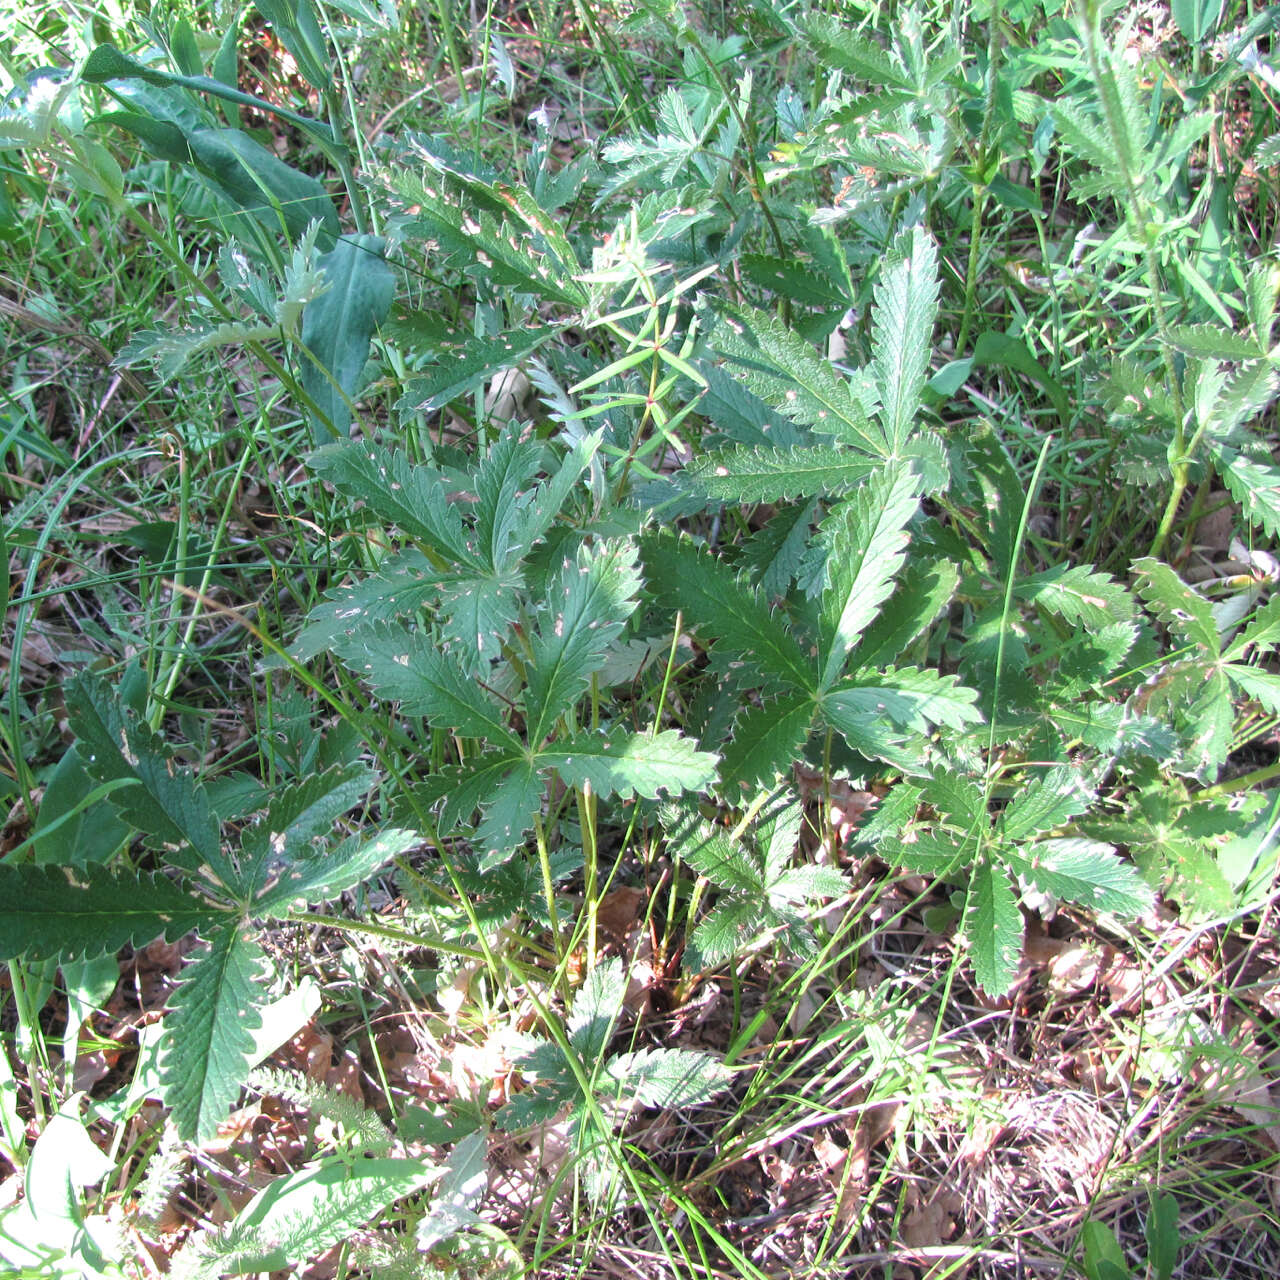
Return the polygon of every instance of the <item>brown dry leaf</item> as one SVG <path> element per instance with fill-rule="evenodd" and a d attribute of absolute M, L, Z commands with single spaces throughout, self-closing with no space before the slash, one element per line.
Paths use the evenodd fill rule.
<path fill-rule="evenodd" d="M 643 926 L 645 913 L 643 907 L 647 892 L 639 887 L 624 886 L 610 890 L 600 901 L 597 912 L 598 927 L 612 942 L 624 947 Z"/>
<path fill-rule="evenodd" d="M 930 1195 L 909 1212 L 903 1224 L 901 1236 L 903 1244 L 912 1249 L 928 1249 L 948 1243 L 956 1233 L 956 1218 L 963 1206 L 962 1199 L 951 1189 L 940 1185 L 935 1187 Z"/>
<path fill-rule="evenodd" d="M 871 1152 L 882 1142 L 892 1135 L 903 1112 L 900 1102 L 888 1101 L 870 1106 L 856 1117 L 843 1123 L 850 1140 L 849 1159 L 852 1180 L 856 1180 L 860 1186 L 865 1187 L 869 1178 Z"/>
<path fill-rule="evenodd" d="M 850 1161 L 851 1149 L 842 1147 L 824 1132 L 820 1131 L 813 1138 L 813 1150 L 818 1159 L 823 1179 L 837 1198 L 835 1218 L 838 1225 L 843 1226 L 851 1221 L 862 1198 L 863 1185 Z"/>

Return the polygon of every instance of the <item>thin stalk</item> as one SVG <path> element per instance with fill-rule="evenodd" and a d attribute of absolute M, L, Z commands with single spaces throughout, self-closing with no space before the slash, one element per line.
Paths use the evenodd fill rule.
<path fill-rule="evenodd" d="M 545 830 L 540 812 L 534 816 L 535 836 L 540 870 L 555 954 L 562 969 L 564 959 L 558 910 L 556 904 L 554 885 Z"/>
<path fill-rule="evenodd" d="M 598 877 L 598 846 L 596 821 L 597 815 L 596 797 L 588 780 L 577 791 L 577 806 L 582 839 L 584 866 L 584 893 L 586 902 L 587 926 L 586 967 L 588 973 L 594 968 L 597 952 L 599 898 Z"/>

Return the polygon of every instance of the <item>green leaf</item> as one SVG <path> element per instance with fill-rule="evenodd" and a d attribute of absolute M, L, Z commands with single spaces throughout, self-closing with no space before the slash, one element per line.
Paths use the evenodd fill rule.
<path fill-rule="evenodd" d="M 497 866 L 509 859 L 518 848 L 525 832 L 532 826 L 535 814 L 539 812 L 545 788 L 537 766 L 525 758 L 510 764 L 505 777 L 482 797 L 483 819 L 476 831 L 472 843 L 480 855 L 479 868 L 483 872 Z"/>
<path fill-rule="evenodd" d="M 349 667 L 361 673 L 380 698 L 399 701 L 404 714 L 425 716 L 435 724 L 448 727 L 467 737 L 488 739 L 518 750 L 520 741 L 506 726 L 503 714 L 448 655 L 442 654 L 429 634 L 390 624 L 378 624 L 355 631 L 349 639 L 342 642 L 338 650 Z"/>
<path fill-rule="evenodd" d="M 640 583 L 635 544 L 613 540 L 579 548 L 575 562 L 566 558 L 549 584 L 531 638 L 525 702 L 528 715 L 528 740 L 535 746 L 542 742 L 558 718 L 590 687 L 591 675 L 603 665 L 607 651 L 636 607 Z"/>
<path fill-rule="evenodd" d="M 1249 697 L 1257 701 L 1270 715 L 1280 715 L 1280 675 L 1243 664 L 1227 664 L 1223 669 L 1230 680 Z"/>
<path fill-rule="evenodd" d="M 325 124 L 250 95 L 211 77 L 179 75 L 151 68 L 124 54 L 111 44 L 102 44 L 92 51 L 81 70 L 80 77 L 85 83 L 102 84 L 115 80 L 134 79 L 157 86 L 176 86 L 212 96 L 290 121 L 332 149 L 335 142 L 333 131 Z"/>
<path fill-rule="evenodd" d="M 764 901 L 726 896 L 715 905 L 689 936 L 686 950 L 687 966 L 693 971 L 710 969 L 739 954 L 756 942 L 773 922 L 773 917 Z"/>
<path fill-rule="evenodd" d="M 807 690 L 814 688 L 816 674 L 787 627 L 748 586 L 738 580 L 722 562 L 687 541 L 663 537 L 646 540 L 644 547 L 646 585 L 666 607 L 683 610 L 688 621 L 707 630 L 726 654 L 752 662 L 761 680 L 775 679 L 796 689 Z"/>
<path fill-rule="evenodd" d="M 871 459 L 853 455 L 844 447 L 816 445 L 781 448 L 742 446 L 707 453 L 690 461 L 678 475 L 681 487 L 714 500 L 735 503 L 777 502 L 814 494 L 838 496 L 860 484 L 878 465 Z"/>
<path fill-rule="evenodd" d="M 831 867 L 805 865 L 786 869 L 769 881 L 768 892 L 771 905 L 794 904 L 816 899 L 841 898 L 851 890 L 851 884 L 842 874 Z"/>
<path fill-rule="evenodd" d="M 1011 986 L 1017 975 L 1023 939 L 1023 921 L 1005 870 L 984 859 L 973 870 L 963 923 L 964 934 L 969 941 L 975 976 L 980 987 L 989 996 L 1003 995 Z"/>
<path fill-rule="evenodd" d="M 422 839 L 411 831 L 393 829 L 381 833 L 372 839 L 357 835 L 349 837 L 331 851 L 293 860 L 284 868 L 279 879 L 254 900 L 253 911 L 260 915 L 282 915 L 298 902 L 310 904 L 331 900 L 362 883 L 392 860 L 406 852 Z"/>
<path fill-rule="evenodd" d="M 1280 594 L 1276 594 L 1259 607 L 1242 633 L 1232 642 L 1222 656 L 1229 661 L 1240 660 L 1252 649 L 1255 656 L 1263 656 L 1273 651 L 1280 642 Z"/>
<path fill-rule="evenodd" d="M 715 338 L 720 350 L 740 364 L 739 374 L 748 387 L 789 419 L 832 437 L 875 458 L 885 458 L 891 453 L 880 430 L 870 422 L 865 407 L 827 361 L 778 320 L 762 312 L 718 302 Z"/>
<path fill-rule="evenodd" d="M 1057 898 L 1082 904 L 1096 911 L 1104 911 L 1126 916 L 1137 916 L 1150 908 L 1154 899 L 1151 890 L 1144 884 L 1134 868 L 1118 858 L 1110 845 L 1083 838 L 1068 838 L 1040 841 L 1034 845 L 1028 856 L 1008 854 L 1010 864 L 1038 889 Z"/>
<path fill-rule="evenodd" d="M 711 1054 L 697 1050 L 669 1049 L 644 1049 L 617 1055 L 608 1061 L 605 1068 L 606 1075 L 615 1082 L 621 1096 L 631 1098 L 642 1106 L 666 1109 L 686 1108 L 703 1104 L 727 1089 L 733 1073 Z"/>
<path fill-rule="evenodd" d="M 591 969 L 573 1002 L 572 1012 L 566 1027 L 571 1045 L 591 1073 L 607 1049 L 618 1016 L 622 1009 L 629 982 L 628 974 L 621 960 L 615 957 L 606 960 Z"/>
<path fill-rule="evenodd" d="M 442 476 L 426 467 L 413 466 L 403 453 L 362 442 L 332 444 L 313 453 L 308 460 L 312 469 L 346 495 L 363 502 L 385 522 L 398 526 L 405 534 L 423 542 L 453 563 L 484 571 L 487 566 L 468 545 L 457 506 L 448 500 Z"/>
<path fill-rule="evenodd" d="M 215 933 L 208 947 L 189 963 L 171 1000 L 161 1072 L 163 1091 L 180 1137 L 202 1144 L 213 1137 L 245 1082 L 255 1046 L 251 1032 L 262 1024 L 258 1008 L 264 994 L 262 987 L 264 958 L 260 947 L 232 924 Z"/>
<path fill-rule="evenodd" d="M 1221 446 L 1211 446 L 1214 458 L 1226 487 L 1240 505 L 1244 515 L 1252 524 L 1260 526 L 1272 538 L 1280 537 L 1280 469 Z"/>
<path fill-rule="evenodd" d="M 706 789 L 715 782 L 717 755 L 697 750 L 693 742 L 671 729 L 652 736 L 644 733 L 626 734 L 616 731 L 603 735 L 586 733 L 557 741 L 553 747 L 538 751 L 537 763 L 554 767 L 566 785 L 577 788 L 589 783 L 599 796 L 615 795 L 625 799 L 637 795 L 655 799 L 661 791 L 669 794 Z"/>
<path fill-rule="evenodd" d="M 1019 790 L 1001 816 L 999 828 L 1005 839 L 1015 841 L 1052 830 L 1088 808 L 1093 799 L 1093 792 L 1075 771 L 1065 766 L 1057 766 L 1041 774 Z"/>
<path fill-rule="evenodd" d="M 449 577 L 438 572 L 422 552 L 410 547 L 390 557 L 381 563 L 376 573 L 359 581 L 330 589 L 325 600 L 311 610 L 305 626 L 290 648 L 291 655 L 304 662 L 322 652 L 335 651 L 359 628 L 370 623 L 414 616 L 440 594 L 441 583 Z"/>
<path fill-rule="evenodd" d="M 1130 621 L 1134 612 L 1133 603 L 1125 587 L 1106 574 L 1094 571 L 1092 566 L 1063 564 L 1017 580 L 1014 590 L 1016 598 L 1039 606 L 1061 617 L 1071 626 L 1100 628 L 1116 621 Z"/>
<path fill-rule="evenodd" d="M 238 211 L 245 213 L 271 233 L 285 233 L 292 240 L 300 240 L 313 222 L 319 222 L 325 244 L 334 241 L 341 231 L 335 207 L 320 180 L 290 167 L 244 132 L 229 128 L 198 128 L 186 134 L 194 165 Z"/>
<path fill-rule="evenodd" d="M 1203 648 L 1208 656 L 1217 657 L 1220 649 L 1220 639 L 1209 602 L 1204 597 L 1182 582 L 1168 565 L 1149 557 L 1134 561 L 1133 570 L 1139 577 L 1138 592 L 1156 615 L 1184 643 Z"/>
<path fill-rule="evenodd" d="M 872 365 L 880 395 L 880 422 L 893 455 L 902 455 L 917 413 L 928 373 L 932 331 L 937 311 L 938 290 L 937 255 L 935 244 L 925 230 L 918 226 L 902 234 L 895 243 L 875 289 L 875 307 L 872 319 Z"/>
<path fill-rule="evenodd" d="M 958 571 L 950 562 L 912 557 L 897 578 L 897 586 L 888 604 L 864 630 L 857 645 L 857 660 L 860 668 L 868 670 L 886 667 L 899 662 L 908 648 L 942 613 L 953 597 L 959 581 Z"/>
<path fill-rule="evenodd" d="M 189 771 L 172 768 L 169 748 L 96 677 L 85 672 L 66 685 L 66 702 L 69 721 L 77 736 L 86 770 L 100 783 L 130 778 L 139 784 L 112 792 L 112 802 L 123 819 L 144 835 L 152 846 L 189 843 L 228 888 L 240 888 L 234 867 L 222 851 L 219 825 L 206 794 Z"/>
<path fill-rule="evenodd" d="M 742 253 L 738 260 L 743 276 L 751 283 L 758 287 L 791 299 L 803 305 L 828 309 L 834 308 L 847 309 L 852 301 L 837 283 L 833 283 L 826 273 L 808 262 L 753 253 Z"/>
<path fill-rule="evenodd" d="M 352 419 L 351 402 L 359 387 L 369 352 L 373 333 L 389 312 L 395 289 L 395 276 L 385 259 L 385 239 L 370 235 L 344 235 L 317 263 L 330 288 L 306 306 L 300 337 L 307 353 L 300 370 L 300 382 L 321 413 L 319 417 L 308 407 L 314 437 L 318 442 L 349 434 Z"/>
<path fill-rule="evenodd" d="M 909 538 L 905 528 L 919 506 L 919 480 L 904 464 L 891 464 L 871 477 L 867 484 L 832 513 L 822 528 L 821 541 L 826 549 L 826 588 L 823 592 L 819 687 L 829 689 L 838 678 L 851 649 L 892 592 L 893 580 L 904 562 Z"/>
<path fill-rule="evenodd" d="M 977 706 L 979 693 L 960 684 L 957 676 L 940 674 L 933 669 L 907 668 L 860 672 L 849 681 L 828 692 L 822 699 L 822 709 L 842 717 L 853 716 L 878 717 L 904 729 L 927 733 L 932 725 L 943 725 L 961 731 L 984 720 Z"/>
<path fill-rule="evenodd" d="M 1168 329 L 1168 341 L 1181 353 L 1195 358 L 1219 361 L 1246 361 L 1255 360 L 1266 354 L 1256 340 L 1238 334 L 1220 325 L 1209 323 L 1190 325 L 1173 325 Z"/>
<path fill-rule="evenodd" d="M 360 801 L 370 791 L 376 776 L 363 766 L 347 766 L 316 773 L 277 790 L 271 796 L 266 814 L 243 834 L 239 866 L 241 882 L 247 895 L 255 896 L 261 891 L 270 868 L 277 871 L 291 862 L 312 852 L 311 843 L 316 837 L 327 834 L 339 818 Z"/>
<path fill-rule="evenodd" d="M 809 735 L 816 709 L 812 695 L 802 691 L 785 693 L 759 707 L 751 707 L 740 713 L 735 721 L 733 735 L 724 745 L 721 775 L 724 787 L 762 785 L 770 785 L 776 777 L 789 773 Z"/>
<path fill-rule="evenodd" d="M 205 929 L 218 920 L 223 913 L 162 876 L 90 865 L 78 869 L 0 862 L 0 959 L 90 958 L 116 951 L 127 943 L 140 947 L 159 937 L 172 941 L 195 929 Z"/>
<path fill-rule="evenodd" d="M 944 833 L 935 831 L 921 831 L 912 834 L 910 839 L 892 837 L 882 841 L 877 853 L 890 865 L 900 866 L 909 871 L 930 876 L 942 876 L 952 874 L 967 860 L 965 842 Z"/>
<path fill-rule="evenodd" d="M 758 903 L 766 888 L 758 861 L 740 844 L 730 839 L 727 832 L 691 815 L 677 811 L 664 813 L 663 824 L 667 832 L 669 847 L 700 876 L 704 876 L 719 888 L 754 896 Z"/>
<path fill-rule="evenodd" d="M 92 800 L 96 784 L 85 768 L 78 748 L 73 745 L 64 752 L 49 781 L 38 811 L 33 831 L 36 838 L 35 861 L 41 865 L 56 863 L 67 865 L 105 862 L 131 836 L 131 828 L 119 819 L 107 796 Z"/>
<path fill-rule="evenodd" d="M 399 407 L 405 411 L 430 412 L 442 408 L 454 400 L 475 390 L 499 371 L 516 366 L 561 331 L 558 326 L 533 326 L 492 336 L 476 336 L 440 349 L 440 362 L 433 371 L 409 381 Z"/>
<path fill-rule="evenodd" d="M 442 830 L 450 831 L 469 820 L 473 813 L 492 797 L 512 769 L 524 759 L 523 747 L 518 754 L 510 748 L 488 751 L 458 766 L 446 766 L 427 777 L 421 785 L 421 793 L 429 804 L 444 798 L 440 824 Z"/>
<path fill-rule="evenodd" d="M 873 39 L 856 33 L 844 26 L 835 17 L 810 12 L 797 24 L 800 33 L 813 50 L 820 65 L 837 68 L 876 88 L 892 87 L 913 92 L 917 89 L 916 81 L 896 59 L 892 57 Z"/>
<path fill-rule="evenodd" d="M 218 1234 L 199 1237 L 175 1258 L 187 1275 L 212 1280 L 221 1275 L 282 1270 L 303 1264 L 353 1234 L 357 1229 L 382 1216 L 393 1203 L 420 1190 L 440 1176 L 440 1167 L 417 1158 L 380 1158 L 353 1160 L 341 1157 L 331 1158 L 269 1183 Z"/>

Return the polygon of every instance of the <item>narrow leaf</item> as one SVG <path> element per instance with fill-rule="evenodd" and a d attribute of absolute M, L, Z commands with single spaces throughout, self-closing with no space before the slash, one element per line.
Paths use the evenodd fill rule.
<path fill-rule="evenodd" d="M 652 736 L 645 734 L 622 734 L 617 731 L 607 735 L 585 734 L 557 741 L 554 748 L 538 752 L 537 763 L 554 767 L 567 786 L 578 788 L 589 782 L 598 795 L 616 795 L 624 799 L 637 795 L 655 799 L 663 791 L 672 794 L 705 789 L 715 782 L 717 755 L 698 750 L 693 742 L 671 729 Z"/>
<path fill-rule="evenodd" d="M 875 307 L 872 320 L 873 352 L 872 363 L 880 396 L 880 421 L 892 452 L 899 455 L 904 449 L 919 407 L 927 375 L 933 326 L 936 317 L 938 293 L 937 252 L 932 239 L 924 229 L 916 226 L 899 237 L 875 290 Z"/>
<path fill-rule="evenodd" d="M 244 1084 L 254 1051 L 252 1031 L 262 1024 L 258 1009 L 264 994 L 262 987 L 263 954 L 259 946 L 233 925 L 216 932 L 208 948 L 190 962 L 171 1001 L 161 1073 L 165 1101 L 171 1106 L 173 1122 L 181 1137 L 201 1144 L 212 1138 Z"/>
<path fill-rule="evenodd" d="M 1003 995 L 1009 989 L 1017 975 L 1023 937 L 1022 917 L 1006 873 L 1001 867 L 984 860 L 974 868 L 963 923 L 964 933 L 970 944 L 975 976 L 981 989 L 990 996 Z"/>
<path fill-rule="evenodd" d="M 908 538 L 906 527 L 919 505 L 919 479 L 904 464 L 888 465 L 832 514 L 823 528 L 821 539 L 827 550 L 826 587 L 823 596 L 819 687 L 828 689 L 838 677 L 852 648 L 892 591 L 893 580 L 904 562 Z"/>
<path fill-rule="evenodd" d="M 159 937 L 174 941 L 192 930 L 209 928 L 223 913 L 162 876 L 90 865 L 77 869 L 0 862 L 0 961 L 22 957 L 29 960 L 90 958 L 115 952 L 128 943 L 138 947 Z"/>

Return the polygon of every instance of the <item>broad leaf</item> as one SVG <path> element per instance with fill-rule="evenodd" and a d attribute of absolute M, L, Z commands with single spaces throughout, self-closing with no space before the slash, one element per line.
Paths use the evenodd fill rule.
<path fill-rule="evenodd" d="M 330 287 L 306 306 L 300 337 L 307 353 L 301 365 L 301 384 L 319 409 L 320 417 L 309 410 L 314 437 L 318 442 L 349 434 L 352 419 L 351 402 L 358 390 L 375 330 L 388 314 L 395 291 L 395 276 L 385 259 L 385 240 L 371 235 L 344 235 L 317 263 Z"/>

